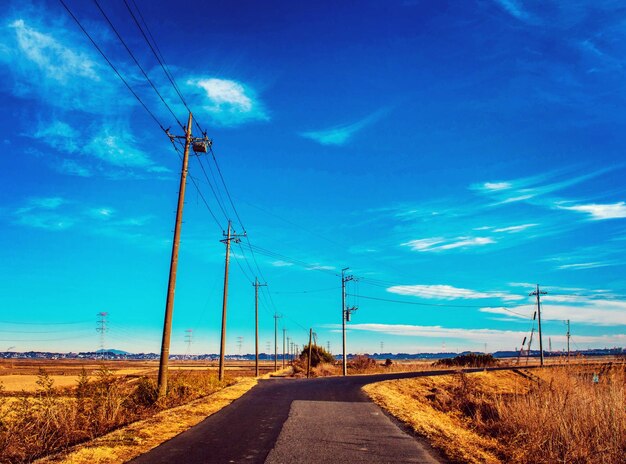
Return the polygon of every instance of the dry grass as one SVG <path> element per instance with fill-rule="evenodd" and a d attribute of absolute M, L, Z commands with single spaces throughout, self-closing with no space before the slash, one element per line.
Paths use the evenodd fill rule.
<path fill-rule="evenodd" d="M 72 464 L 123 463 L 144 453 L 202 421 L 207 417 L 217 412 L 251 389 L 258 381 L 253 378 L 243 378 L 233 385 L 223 389 L 212 395 L 175 408 L 160 412 L 147 419 L 139 421 L 95 439 L 85 444 L 79 445 L 65 452 L 36 461 L 41 464 L 58 463 Z"/>
<path fill-rule="evenodd" d="M 453 462 L 472 463 L 502 463 L 525 464 L 535 463 L 612 464 L 624 462 L 626 454 L 626 403 L 625 372 L 623 363 L 603 371 L 597 384 L 592 382 L 593 367 L 577 366 L 528 371 L 527 377 L 508 371 L 450 375 L 383 382 L 364 387 L 372 399 L 415 430 L 419 434 L 427 438 Z"/>
<path fill-rule="evenodd" d="M 238 366 L 238 371 L 228 371 L 225 382 L 218 382 L 215 370 L 198 370 L 187 366 L 171 369 L 167 397 L 162 401 L 157 402 L 154 365 L 108 363 L 97 370 L 93 364 L 70 362 L 47 362 L 55 376 L 42 369 L 37 376 L 32 374 L 32 369 L 41 363 L 26 362 L 4 367 L 0 379 L 13 379 L 14 375 L 21 380 L 21 391 L 5 392 L 0 381 L 0 462 L 27 462 L 93 439 L 114 430 L 136 421 L 167 414 L 176 407 L 214 394 L 234 383 L 236 378 L 232 375 L 253 374 L 249 366 Z M 218 397 L 210 402 L 210 408 L 221 407 L 234 399 L 229 396 L 235 392 L 242 394 L 254 384 L 255 380 L 251 378 L 241 384 L 247 387 L 243 390 L 236 388 L 230 389 L 224 398 Z M 106 367 L 112 364 L 119 368 L 115 372 Z M 176 419 L 175 423 L 185 424 L 189 421 Z M 167 429 L 178 430 L 177 426 L 170 424 Z M 150 372 L 149 376 L 139 376 L 140 372 Z M 61 385 L 57 385 L 57 378 L 62 378 Z"/>

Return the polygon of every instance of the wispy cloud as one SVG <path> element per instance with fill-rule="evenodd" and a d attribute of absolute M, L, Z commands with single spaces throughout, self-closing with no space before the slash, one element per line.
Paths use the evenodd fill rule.
<path fill-rule="evenodd" d="M 316 131 L 308 131 L 299 133 L 301 136 L 315 141 L 323 145 L 335 145 L 339 146 L 348 143 L 351 138 L 358 132 L 379 120 L 388 110 L 380 110 L 354 123 L 335 126 L 327 129 Z"/>
<path fill-rule="evenodd" d="M 269 117 L 262 104 L 250 86 L 239 81 L 214 77 L 195 77 L 187 79 L 186 84 L 189 93 L 193 95 L 201 106 L 201 109 L 209 115 L 213 121 L 225 126 L 235 126 L 251 121 L 268 121 Z"/>
<path fill-rule="evenodd" d="M 494 0 L 501 8 L 509 14 L 518 19 L 523 21 L 527 21 L 530 17 L 529 13 L 525 11 L 520 0 Z"/>
<path fill-rule="evenodd" d="M 482 188 L 486 190 L 494 190 L 496 191 L 510 189 L 512 186 L 512 184 L 508 182 L 486 182 L 482 184 Z"/>
<path fill-rule="evenodd" d="M 472 345 L 488 343 L 491 349 L 512 349 L 519 345 L 528 332 L 507 330 L 499 330 L 484 328 L 473 329 L 436 326 L 428 326 L 401 324 L 362 323 L 364 324 L 350 324 L 350 330 L 380 333 L 395 336 L 422 337 L 427 339 L 460 340 Z M 577 343 L 594 343 L 603 345 L 607 344 L 617 346 L 623 345 L 626 341 L 626 334 L 576 336 Z M 560 334 L 551 334 L 547 333 L 543 336 L 551 335 L 553 342 L 565 343 L 565 336 Z M 341 326 L 332 324 L 333 329 Z"/>
<path fill-rule="evenodd" d="M 490 237 L 476 237 L 463 236 L 450 239 L 439 237 L 412 240 L 401 244 L 401 246 L 409 246 L 413 251 L 424 252 L 441 251 L 474 247 L 478 247 L 496 243 L 494 239 Z"/>
<path fill-rule="evenodd" d="M 567 172 L 556 171 L 534 176 L 509 180 L 505 182 L 501 181 L 477 183 L 470 186 L 470 189 L 487 196 L 496 201 L 495 205 L 502 205 L 519 202 L 530 201 L 538 202 L 541 197 L 569 188 L 609 172 L 616 167 L 605 168 L 581 175 L 576 176 L 566 177 Z M 541 203 L 552 208 L 555 200 L 551 199 Z"/>
<path fill-rule="evenodd" d="M 149 215 L 135 216 L 121 216 L 114 208 L 106 206 L 92 207 L 58 196 L 52 197 L 35 197 L 25 200 L 23 205 L 14 209 L 11 215 L 11 221 L 15 224 L 40 229 L 55 231 L 64 231 L 71 228 L 85 234 L 105 236 L 131 241 L 144 245 L 162 244 L 162 240 L 151 236 L 146 229 L 153 217 Z"/>
<path fill-rule="evenodd" d="M 400 285 L 387 288 L 388 292 L 401 295 L 414 296 L 422 298 L 451 300 L 454 299 L 478 299 L 495 298 L 507 301 L 524 299 L 524 297 L 506 292 L 490 291 L 479 291 L 446 285 Z"/>
<path fill-rule="evenodd" d="M 54 108 L 71 111 L 79 109 L 83 112 L 98 114 L 111 114 L 119 109 L 120 104 L 131 105 L 131 101 L 126 94 L 120 92 L 120 85 L 82 38 L 70 32 L 58 24 L 52 25 L 30 13 L 11 20 L 1 28 L 0 41 L 0 63 L 10 70 L 13 81 L 10 90 L 15 96 L 26 98 L 35 98 Z M 94 91 L 96 84 L 99 91 Z"/>
<path fill-rule="evenodd" d="M 277 267 L 288 267 L 293 266 L 293 263 L 287 262 L 282 260 L 279 260 L 271 262 L 271 265 Z"/>
<path fill-rule="evenodd" d="M 585 263 L 576 263 L 559 265 L 556 269 L 567 270 L 571 270 L 592 269 L 602 267 L 610 266 L 612 263 L 600 262 L 587 262 Z"/>
<path fill-rule="evenodd" d="M 97 125 L 91 125 L 81 132 L 66 122 L 57 119 L 47 123 L 41 122 L 34 136 L 44 144 L 54 148 L 59 152 L 71 157 L 54 160 L 53 168 L 59 172 L 82 177 L 90 177 L 96 172 L 112 177 L 119 177 L 119 173 L 114 168 L 132 169 L 155 173 L 169 172 L 169 170 L 154 163 L 147 153 L 138 148 L 139 144 L 126 125 L 119 121 L 114 122 L 108 119 Z"/>
<path fill-rule="evenodd" d="M 14 223 L 35 228 L 60 231 L 67 229 L 73 226 L 75 222 L 71 216 L 59 212 L 60 207 L 68 203 L 63 197 L 36 197 L 30 199 L 22 206 L 16 209 L 13 213 L 13 219 Z"/>
<path fill-rule="evenodd" d="M 582 296 L 566 295 L 552 295 L 548 294 L 542 298 L 542 320 L 570 320 L 575 323 L 603 326 L 626 325 L 626 301 L 622 301 L 599 297 L 590 298 Z M 481 312 L 500 314 L 510 317 L 524 318 L 529 312 L 527 305 L 510 308 L 489 307 L 481 308 Z M 519 316 L 513 313 L 520 313 Z"/>
<path fill-rule="evenodd" d="M 610 204 L 583 204 L 570 206 L 558 205 L 559 209 L 574 211 L 588 214 L 591 220 L 602 220 L 611 219 L 626 218 L 626 203 L 622 201 L 621 202 Z"/>
<path fill-rule="evenodd" d="M 500 228 L 494 229 L 494 232 L 499 233 L 517 233 L 525 230 L 530 228 L 538 226 L 538 224 L 534 223 L 530 223 L 532 224 L 525 224 Z"/>

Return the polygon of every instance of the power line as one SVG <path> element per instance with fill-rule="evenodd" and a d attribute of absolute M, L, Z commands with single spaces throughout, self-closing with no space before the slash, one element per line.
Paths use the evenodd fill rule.
<path fill-rule="evenodd" d="M 212 210 L 203 194 L 202 193 L 194 177 L 193 176 L 189 176 L 192 182 L 204 204 L 209 212 L 211 216 L 220 229 L 220 230 L 224 230 L 221 224 Z M 182 160 L 182 154 L 179 149 L 170 138 L 173 147 L 177 153 Z"/>
<path fill-rule="evenodd" d="M 241 227 L 244 234 L 246 233 L 245 227 L 242 221 L 235 206 L 226 184 L 220 168 L 218 164 L 214 152 L 211 146 L 209 149 L 212 158 L 216 167 L 223 186 L 229 200 L 230 204 Z"/>
<path fill-rule="evenodd" d="M 113 24 L 102 8 L 97 0 L 93 0 L 98 9 L 101 13 L 117 37 L 129 54 L 143 75 L 151 86 L 162 102 L 171 114 L 180 127 L 184 130 L 184 127 L 171 108 L 165 100 L 134 55 Z"/>
<path fill-rule="evenodd" d="M 166 130 L 163 126 L 152 112 L 128 83 L 113 64 L 102 50 L 83 26 L 78 19 L 72 12 L 64 1 L 65 0 L 59 0 L 59 1 L 68 13 L 91 42 L 97 50 L 109 65 L 124 84 L 151 117 L 164 132 Z"/>
<path fill-rule="evenodd" d="M 1 324 L 16 325 L 63 325 L 86 324 L 90 324 L 94 321 L 88 320 L 84 321 L 80 321 L 62 322 L 39 322 L 7 321 L 0 321 Z"/>
<path fill-rule="evenodd" d="M 486 305 L 467 305 L 432 303 L 427 303 L 407 301 L 375 297 L 362 295 L 358 295 L 361 298 L 380 301 L 403 304 L 422 306 L 433 307 L 439 307 L 462 308 L 484 308 Z M 497 309 L 502 309 L 525 318 L 529 316 L 507 309 L 509 308 L 502 306 L 497 306 Z M 349 296 L 358 296 L 353 294 L 346 294 Z"/>
<path fill-rule="evenodd" d="M 221 198 L 218 194 L 219 190 L 216 191 L 211 181 L 210 181 L 204 166 L 200 157 L 200 156 L 196 155 L 198 162 L 210 188 L 215 198 L 217 203 L 223 214 L 225 219 L 228 221 L 229 218 L 223 206 Z M 216 183 L 211 170 L 211 174 L 217 187 L 217 181 Z M 210 162 L 209 164 L 209 170 L 210 168 Z"/>
<path fill-rule="evenodd" d="M 336 290 L 340 287 L 330 287 L 318 289 L 314 289 L 298 291 L 275 291 L 269 293 L 278 294 L 303 294 L 321 292 Z"/>

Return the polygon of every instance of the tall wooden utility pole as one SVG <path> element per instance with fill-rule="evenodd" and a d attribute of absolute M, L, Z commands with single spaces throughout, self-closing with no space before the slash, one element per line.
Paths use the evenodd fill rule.
<path fill-rule="evenodd" d="M 230 246 L 232 239 L 237 243 L 241 242 L 238 236 L 232 233 L 232 227 L 231 222 L 229 219 L 227 231 L 224 235 L 224 239 L 219 241 L 226 244 L 225 263 L 224 283 L 223 296 L 222 321 L 221 330 L 220 356 L 219 363 L 219 379 L 221 382 L 224 378 L 224 369 L 226 342 L 226 324 L 227 308 L 228 286 L 229 266 Z"/>
<path fill-rule="evenodd" d="M 308 379 L 310 376 L 311 367 L 312 347 L 312 328 L 310 328 L 309 338 L 308 355 L 307 377 Z"/>
<path fill-rule="evenodd" d="M 568 318 L 567 323 L 567 360 L 568 364 L 570 360 L 570 336 L 571 338 L 570 329 L 570 321 Z"/>
<path fill-rule="evenodd" d="M 285 366 L 285 358 L 286 350 L 285 352 L 286 346 L 286 328 L 283 328 L 283 334 L 282 353 L 282 367 L 284 370 Z"/>
<path fill-rule="evenodd" d="M 353 275 L 346 276 L 345 273 L 349 268 L 344 268 L 341 275 L 342 285 L 341 289 L 342 295 L 342 342 L 343 348 L 342 361 L 343 375 L 346 376 L 347 374 L 347 364 L 346 341 L 346 322 L 350 320 L 350 313 L 356 309 L 356 307 L 348 308 L 346 306 L 346 283 L 354 279 Z"/>
<path fill-rule="evenodd" d="M 258 322 L 258 290 L 260 286 L 265 286 L 268 284 L 260 284 L 257 277 L 253 285 L 255 288 L 255 376 L 258 377 L 259 375 L 259 343 Z"/>
<path fill-rule="evenodd" d="M 535 291 L 530 293 L 529 296 L 536 296 L 537 305 L 538 323 L 539 340 L 540 354 L 540 364 L 543 368 L 544 364 L 544 354 L 542 340 L 541 312 L 540 295 L 544 295 L 548 293 L 545 291 L 540 291 L 538 283 Z"/>
<path fill-rule="evenodd" d="M 190 111 L 186 128 L 185 141 L 177 207 L 171 256 L 171 260 L 166 304 L 158 378 L 158 396 L 161 398 L 165 396 L 167 391 L 167 378 L 173 310 L 179 247 L 186 185 L 186 181 L 188 170 L 188 161 L 189 149 L 192 139 L 191 129 L 192 125 L 192 115 Z"/>
<path fill-rule="evenodd" d="M 277 371 L 278 369 L 278 365 L 277 361 L 278 357 L 278 344 L 277 339 L 278 327 L 277 322 L 278 320 L 281 316 L 277 313 L 275 313 L 273 317 L 274 317 L 275 321 L 275 347 L 274 366 L 274 370 Z"/>

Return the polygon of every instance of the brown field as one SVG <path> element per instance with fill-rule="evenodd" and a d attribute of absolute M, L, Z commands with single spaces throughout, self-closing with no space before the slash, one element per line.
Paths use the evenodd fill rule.
<path fill-rule="evenodd" d="M 119 462 L 142 452 L 194 424 L 232 401 L 254 385 L 254 362 L 235 362 L 227 364 L 225 380 L 221 382 L 217 380 L 217 367 L 215 362 L 170 361 L 167 397 L 157 401 L 156 388 L 158 361 L 38 360 L 0 360 L 0 463 L 15 463 L 26 462 L 62 451 L 80 443 L 89 443 L 98 437 L 138 421 L 147 420 L 152 432 L 132 428 L 123 434 L 124 440 L 136 433 L 139 442 L 125 446 L 120 437 L 118 445 L 123 448 L 106 462 Z M 273 362 L 263 362 L 261 374 L 273 371 Z M 192 409 L 186 411 L 185 404 L 193 404 Z M 114 434 L 107 444 L 116 440 Z"/>
<path fill-rule="evenodd" d="M 449 460 L 456 463 L 523 464 L 537 463 L 610 464 L 626 461 L 626 368 L 622 363 L 575 365 L 538 369 L 457 374 L 382 382 L 366 386 L 364 390 L 376 402 L 442 451 Z M 598 384 L 592 381 L 594 373 L 599 374 Z"/>
<path fill-rule="evenodd" d="M 63 360 L 39 360 L 18 359 L 14 360 L 0 360 L 0 383 L 4 388 L 4 393 L 15 393 L 19 392 L 32 393 L 38 388 L 36 383 L 40 369 L 44 369 L 54 382 L 55 387 L 75 387 L 81 373 L 84 368 L 88 375 L 93 376 L 104 366 L 115 376 L 122 378 L 129 382 L 142 377 L 156 377 L 158 373 L 158 361 L 125 361 Z M 195 371 L 207 371 L 216 372 L 218 367 L 217 363 L 213 361 L 200 362 L 196 361 L 170 361 L 169 370 L 172 374 Z M 254 361 L 237 361 L 226 364 L 225 368 L 228 374 L 245 377 L 254 375 Z M 261 361 L 260 366 L 261 375 L 273 371 L 273 362 Z"/>

